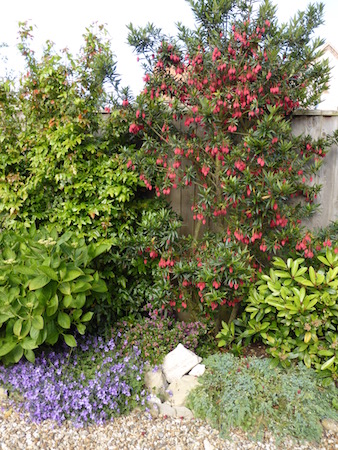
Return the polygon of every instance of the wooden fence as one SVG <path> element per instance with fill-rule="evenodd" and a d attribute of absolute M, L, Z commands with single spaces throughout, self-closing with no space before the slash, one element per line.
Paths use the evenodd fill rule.
<path fill-rule="evenodd" d="M 338 146 L 334 145 L 324 160 L 323 166 L 313 181 L 322 185 L 322 189 L 320 194 L 317 199 L 321 206 L 319 210 L 311 220 L 305 224 L 310 228 L 315 228 L 327 226 L 331 221 L 338 220 Z M 316 139 L 332 133 L 338 129 L 338 111 L 328 111 L 314 110 L 312 111 L 300 111 L 294 116 L 292 124 L 293 132 L 296 135 L 304 134 L 309 135 Z M 170 200 L 173 208 L 183 219 L 182 234 L 188 234 L 189 233 L 194 234 L 196 223 L 193 219 L 191 208 L 197 193 L 196 187 L 192 186 L 187 188 L 179 190 L 173 190 L 170 196 Z M 212 224 L 209 221 L 204 227 L 212 228 Z"/>

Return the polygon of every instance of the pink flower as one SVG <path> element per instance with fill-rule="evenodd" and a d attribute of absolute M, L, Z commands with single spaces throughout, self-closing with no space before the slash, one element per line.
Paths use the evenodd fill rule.
<path fill-rule="evenodd" d="M 245 167 L 246 169 L 246 165 L 243 161 L 239 160 L 235 162 L 235 167 L 240 171 L 244 171 Z"/>
<path fill-rule="evenodd" d="M 210 170 L 210 168 L 204 165 L 201 170 L 202 174 L 205 176 L 207 176 Z"/>
<path fill-rule="evenodd" d="M 257 162 L 262 168 L 265 164 L 264 159 L 259 157 L 257 160 Z"/>
<path fill-rule="evenodd" d="M 142 128 L 143 130 L 143 126 L 142 125 L 138 125 L 134 123 L 132 124 L 131 124 L 129 128 L 129 132 L 133 134 L 137 134 Z"/>
<path fill-rule="evenodd" d="M 197 286 L 201 292 L 205 287 L 206 286 L 205 282 L 201 282 L 197 283 Z"/>
<path fill-rule="evenodd" d="M 217 47 L 214 48 L 216 49 L 214 49 L 212 57 L 213 61 L 214 61 L 221 56 L 221 53 Z"/>

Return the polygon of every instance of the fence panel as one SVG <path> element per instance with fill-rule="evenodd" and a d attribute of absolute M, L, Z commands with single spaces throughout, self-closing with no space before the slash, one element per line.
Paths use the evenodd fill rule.
<path fill-rule="evenodd" d="M 310 228 L 315 228 L 327 226 L 331 221 L 338 220 L 338 146 L 334 145 L 324 160 L 323 166 L 313 181 L 322 185 L 322 190 L 318 196 L 317 201 L 321 206 L 312 219 L 303 223 Z M 296 114 L 293 119 L 292 124 L 293 134 L 298 135 L 302 134 L 309 135 L 316 139 L 332 133 L 338 129 L 338 111 L 325 111 L 316 110 L 312 111 L 301 111 Z M 172 190 L 170 197 L 170 201 L 173 208 L 183 219 L 184 224 L 181 230 L 183 234 L 193 234 L 195 230 L 195 222 L 190 208 L 196 198 L 196 190 L 193 186 L 179 190 Z M 207 227 L 212 230 L 212 223 L 208 222 L 204 228 Z"/>

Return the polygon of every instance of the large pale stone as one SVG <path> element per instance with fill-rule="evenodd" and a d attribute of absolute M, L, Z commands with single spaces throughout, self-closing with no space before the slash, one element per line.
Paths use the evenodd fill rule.
<path fill-rule="evenodd" d="M 191 410 L 183 406 L 175 406 L 174 408 L 176 412 L 176 417 L 183 418 L 191 419 L 195 417 L 194 416 Z"/>
<path fill-rule="evenodd" d="M 161 369 L 157 368 L 156 370 L 152 369 L 149 369 L 145 374 L 145 384 L 148 389 L 151 393 L 158 394 L 160 393 L 163 394 L 167 386 L 168 385 Z"/>
<path fill-rule="evenodd" d="M 193 376 L 198 377 L 203 375 L 205 371 L 205 365 L 203 364 L 199 364 L 197 365 L 187 374 Z"/>
<path fill-rule="evenodd" d="M 187 375 L 178 380 L 174 380 L 167 389 L 171 391 L 172 395 L 169 401 L 171 405 L 178 406 L 184 406 L 187 397 L 190 391 L 199 385 L 198 378 L 190 375 Z"/>
<path fill-rule="evenodd" d="M 159 405 L 159 411 L 160 415 L 171 417 L 176 417 L 176 410 L 168 403 L 166 402 Z"/>
<path fill-rule="evenodd" d="M 176 348 L 168 354 L 166 356 L 162 365 L 162 369 L 166 379 L 170 383 L 179 379 L 186 374 L 198 364 L 203 360 L 191 351 L 185 348 L 182 344 L 178 344 Z"/>
<path fill-rule="evenodd" d="M 156 395 L 150 394 L 148 398 L 147 399 L 148 403 L 151 404 L 155 404 L 160 405 L 162 403 L 160 399 Z"/>

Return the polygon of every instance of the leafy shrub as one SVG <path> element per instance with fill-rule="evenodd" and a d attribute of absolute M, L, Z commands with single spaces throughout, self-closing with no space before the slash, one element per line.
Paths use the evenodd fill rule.
<path fill-rule="evenodd" d="M 338 253 L 338 220 L 332 222 L 326 227 L 322 228 L 318 230 L 314 233 L 314 242 L 313 246 L 316 251 L 319 252 L 325 247 L 329 248 L 332 247 L 335 253 Z"/>
<path fill-rule="evenodd" d="M 0 132 L 1 151 L 0 156 L 1 171 L 0 178 L 0 224 L 5 229 L 21 230 L 22 226 L 29 227 L 33 222 L 38 227 L 55 228 L 61 233 L 71 230 L 89 242 L 106 238 L 111 245 L 110 251 L 97 261 L 97 269 L 104 274 L 108 289 L 108 293 L 93 305 L 96 319 L 95 326 L 110 328 L 117 318 L 138 314 L 146 302 L 164 297 L 156 281 L 160 249 L 169 247 L 179 225 L 175 215 L 168 208 L 168 212 L 163 211 L 163 202 L 149 198 L 144 182 L 136 171 L 129 171 L 125 154 L 128 147 L 132 152 L 139 141 L 128 131 L 129 127 L 125 109 L 119 107 L 117 99 L 110 97 L 118 95 L 114 57 L 102 26 L 95 30 L 92 26 L 84 36 L 84 44 L 78 56 L 73 56 L 67 51 L 61 56 L 48 41 L 40 59 L 33 54 L 30 47 L 31 27 L 22 24 L 20 31 L 20 50 L 25 59 L 27 70 L 22 76 L 17 91 L 9 80 L 1 85 Z M 112 107 L 103 112 L 106 102 Z"/>
<path fill-rule="evenodd" d="M 87 324 L 94 314 L 90 310 L 95 299 L 107 290 L 105 282 L 101 278 L 100 274 L 89 267 L 89 263 L 110 246 L 103 244 L 93 243 L 87 246 L 84 240 L 77 237 L 71 232 L 58 236 L 57 231 L 38 230 L 32 227 L 29 232 L 16 233 L 11 231 L 3 231 L 0 236 L 0 357 L 5 363 L 18 362 L 23 355 L 30 361 L 34 361 L 34 350 L 44 343 L 52 345 L 56 344 L 61 334 L 68 346 L 75 347 L 74 329 L 83 335 Z"/>
<path fill-rule="evenodd" d="M 247 343 L 252 339 L 261 339 L 268 347 L 268 351 L 274 359 L 274 365 L 280 364 L 285 367 L 290 365 L 293 360 L 302 360 L 307 368 L 313 367 L 320 372 L 323 377 L 333 376 L 338 381 L 338 337 L 337 333 L 338 321 L 338 255 L 327 248 L 325 255 L 318 255 L 318 260 L 323 266 L 317 272 L 312 266 L 308 267 L 303 258 L 293 259 L 289 258 L 286 262 L 279 258 L 275 259 L 268 275 L 262 274 L 256 288 L 252 289 L 246 303 L 244 314 L 232 325 L 223 324 L 223 329 L 218 335 L 220 346 L 225 345 L 234 339 L 238 342 L 243 340 Z"/>
<path fill-rule="evenodd" d="M 233 427 L 239 427 L 249 432 L 252 437 L 258 437 L 266 430 L 272 431 L 277 438 L 281 439 L 286 436 L 291 436 L 299 440 L 320 441 L 322 430 L 320 420 L 324 418 L 338 419 L 337 404 L 337 394 L 333 385 L 326 388 L 320 387 L 314 371 L 306 369 L 303 365 L 287 369 L 271 368 L 269 360 L 252 357 L 248 358 L 237 358 L 230 354 L 212 355 L 205 362 L 207 369 L 205 373 L 200 379 L 201 385 L 191 392 L 188 399 L 188 406 L 193 410 L 197 417 L 208 420 L 212 426 L 220 430 L 223 437 Z"/>
<path fill-rule="evenodd" d="M 194 232 L 190 240 L 190 250 L 184 244 L 173 260 L 178 265 L 175 276 L 169 277 L 172 287 L 178 294 L 175 301 L 179 302 L 180 290 L 189 298 L 197 311 L 204 311 L 205 306 L 216 308 L 223 304 L 238 305 L 239 292 L 234 289 L 225 291 L 230 276 L 226 276 L 218 291 L 212 285 L 213 281 L 218 285 L 217 277 L 209 283 L 204 278 L 207 263 L 199 265 L 200 249 L 206 245 L 210 254 L 217 253 L 225 238 L 231 240 L 236 248 L 249 252 L 250 258 L 243 258 L 243 264 L 265 266 L 273 255 L 283 256 L 302 239 L 301 220 L 310 216 L 316 209 L 315 199 L 321 187 L 311 181 L 320 167 L 329 140 L 293 135 L 289 117 L 297 108 L 315 106 L 329 79 L 329 68 L 326 62 L 318 63 L 323 40 L 310 38 L 314 29 L 322 23 L 323 5 L 310 5 L 305 12 L 300 12 L 287 24 L 278 25 L 275 7 L 268 1 L 261 1 L 258 8 L 249 2 L 235 1 L 231 2 L 198 0 L 190 3 L 198 26 L 190 30 L 180 23 L 177 38 L 168 38 L 152 25 L 137 30 L 130 25 L 129 42 L 143 59 L 145 71 L 145 87 L 130 111 L 130 132 L 144 141 L 139 151 L 130 151 L 130 167 L 136 166 L 140 170 L 148 188 L 165 198 L 176 189 L 193 189 L 190 218 L 195 221 Z M 196 295 L 195 281 L 206 284 L 202 296 Z M 218 240 L 205 233 L 207 225 L 211 223 Z M 187 282 L 184 271 L 195 273 Z M 190 290 L 186 283 L 191 281 Z"/>
<path fill-rule="evenodd" d="M 70 351 L 64 346 L 56 351 L 44 352 L 37 356 L 35 365 L 22 360 L 18 364 L 6 368 L 1 366 L 0 380 L 9 391 L 14 404 L 21 406 L 28 412 L 32 420 L 40 422 L 49 418 L 60 423 L 69 419 L 77 425 L 83 425 L 89 422 L 101 423 L 116 416 L 128 413 L 135 407 L 144 405 L 146 393 L 143 388 L 143 364 L 139 357 L 140 353 L 136 347 L 128 348 L 128 354 L 118 351 L 113 338 L 105 342 L 102 338 L 88 336 L 78 338 L 78 347 Z"/>
<path fill-rule="evenodd" d="M 232 307 L 240 302 L 247 294 L 250 281 L 254 276 L 254 270 L 251 264 L 251 258 L 247 248 L 241 248 L 235 243 L 219 234 L 211 233 L 207 233 L 196 243 L 189 237 L 181 237 L 167 251 L 162 253 L 159 263 L 163 270 L 163 275 L 164 288 L 168 294 L 166 300 L 171 307 L 176 307 L 178 311 L 187 309 L 194 318 L 201 317 L 203 310 L 209 316 L 221 305 Z"/>
<path fill-rule="evenodd" d="M 134 323 L 128 323 L 126 320 L 119 324 L 120 345 L 123 350 L 130 348 L 135 345 L 140 349 L 142 359 L 153 365 L 157 365 L 161 363 L 166 354 L 173 350 L 180 343 L 190 350 L 195 351 L 202 357 L 211 352 L 214 347 L 214 340 L 208 333 L 207 324 L 199 321 L 186 323 L 177 321 L 173 315 L 166 315 L 169 313 L 162 310 L 153 310 L 151 304 L 147 304 L 145 309 L 148 310 L 148 316 L 138 320 Z"/>
<path fill-rule="evenodd" d="M 119 236 L 133 219 L 135 206 L 130 209 L 130 204 L 141 184 L 137 174 L 126 170 L 122 154 L 124 138 L 120 139 L 119 128 L 122 124 L 118 109 L 106 125 L 105 115 L 98 113 L 109 99 L 105 91 L 107 84 L 112 92 L 117 80 L 114 58 L 102 27 L 95 32 L 92 26 L 84 36 L 85 42 L 78 56 L 74 57 L 67 50 L 63 56 L 57 53 L 51 42 L 47 42 L 40 61 L 35 57 L 30 47 L 30 42 L 32 28 L 22 24 L 20 31 L 20 49 L 26 63 L 27 71 L 21 78 L 19 89 L 15 90 L 9 81 L 3 84 L 6 88 L 0 110 L 0 132 L 1 144 L 0 221 L 3 228 L 17 229 L 23 224 L 27 227 L 34 223 L 38 226 L 54 226 L 61 232 L 72 230 L 92 240 L 107 236 Z"/>
<path fill-rule="evenodd" d="M 159 265 L 161 254 L 171 248 L 177 240 L 178 233 L 181 223 L 177 216 L 170 208 L 166 208 L 164 202 L 151 199 L 140 199 L 138 205 L 138 213 L 133 220 L 121 234 L 118 242 L 114 242 L 110 251 L 101 255 L 96 261 L 96 267 L 102 274 L 107 282 L 108 290 L 107 295 L 101 298 L 95 305 L 95 318 L 91 325 L 99 327 L 102 332 L 109 331 L 116 322 L 124 317 L 135 318 L 141 318 L 144 306 L 148 303 L 152 304 L 153 309 L 159 308 L 163 302 L 163 298 L 168 294 L 165 289 L 164 275 Z"/>

